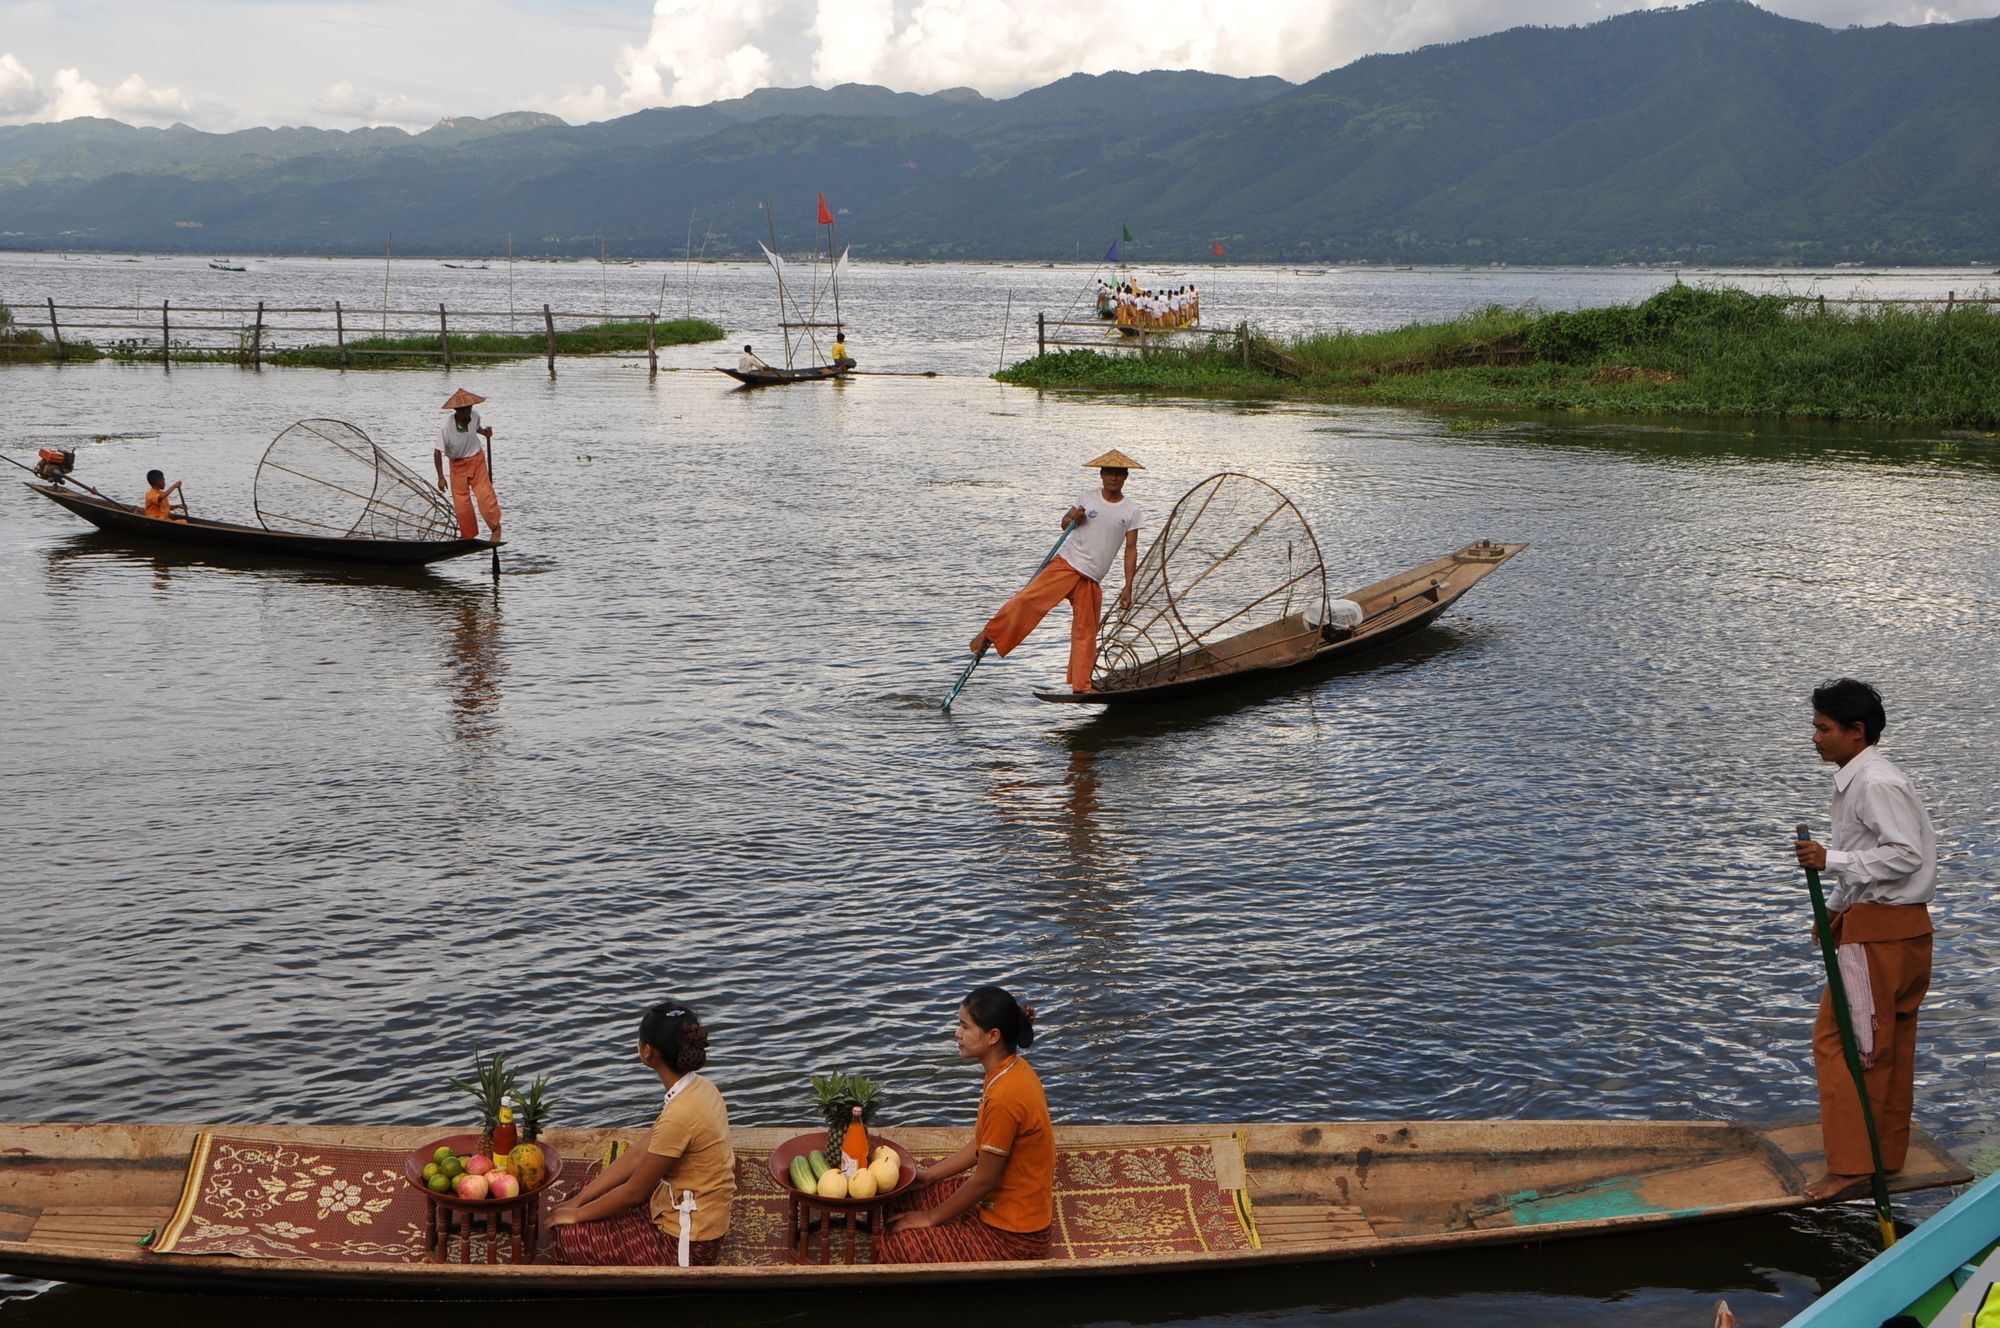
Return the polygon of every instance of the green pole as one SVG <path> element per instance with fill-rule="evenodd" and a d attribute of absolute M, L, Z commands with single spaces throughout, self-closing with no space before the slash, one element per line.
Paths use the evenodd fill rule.
<path fill-rule="evenodd" d="M 1839 970 L 1836 946 L 1818 871 L 1806 866 L 1805 874 L 1811 897 L 1818 940 L 1827 977 L 1829 999 L 1833 1007 L 1845 1061 L 1857 1092 L 1873 1163 L 1871 1186 L 1884 1248 L 1894 1245 L 1896 1239 L 1885 1172 L 1882 1162 L 1878 1135 L 1856 1042 L 1845 989 Z M 1807 823 L 1797 825 L 1797 840 L 1806 842 L 1810 837 Z"/>

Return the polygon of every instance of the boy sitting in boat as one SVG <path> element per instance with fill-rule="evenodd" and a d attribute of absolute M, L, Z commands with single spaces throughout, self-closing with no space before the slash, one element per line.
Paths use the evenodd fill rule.
<path fill-rule="evenodd" d="M 144 499 L 144 508 L 146 517 L 163 520 L 186 520 L 185 499 L 177 512 L 172 505 L 172 495 L 182 491 L 182 481 L 176 481 L 169 486 L 162 471 L 155 469 L 147 471 L 147 480 L 149 487 Z"/>
<path fill-rule="evenodd" d="M 844 329 L 837 327 L 835 340 L 831 348 L 831 364 L 837 368 L 852 368 L 856 363 L 849 354 L 845 341 Z"/>

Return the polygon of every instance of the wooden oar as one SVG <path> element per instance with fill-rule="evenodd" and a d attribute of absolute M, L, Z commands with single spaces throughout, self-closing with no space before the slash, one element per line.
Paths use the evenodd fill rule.
<path fill-rule="evenodd" d="M 1871 1186 L 1884 1248 L 1894 1245 L 1896 1240 L 1888 1190 L 1875 1123 L 1856 1042 L 1844 984 L 1839 969 L 1837 951 L 1818 871 L 1808 866 L 1805 871 L 1815 917 L 1817 936 L 1828 981 L 1828 997 L 1833 1007 L 1845 1061 L 1857 1092 L 1873 1163 Z M 1797 825 L 1797 840 L 1810 840 L 1808 824 Z"/>
<path fill-rule="evenodd" d="M 948 713 L 953 703 L 984 656 L 986 651 L 982 650 L 967 664 L 940 707 L 941 711 Z M 1075 526 L 1067 523 L 1056 541 L 1031 577 L 1030 582 L 1052 561 Z"/>

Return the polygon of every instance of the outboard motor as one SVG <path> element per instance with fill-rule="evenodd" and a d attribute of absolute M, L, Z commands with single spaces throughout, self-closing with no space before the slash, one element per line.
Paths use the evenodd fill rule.
<path fill-rule="evenodd" d="M 38 460 L 32 472 L 45 482 L 60 485 L 74 468 L 76 457 L 74 449 L 65 449 L 41 447 L 38 453 Z"/>

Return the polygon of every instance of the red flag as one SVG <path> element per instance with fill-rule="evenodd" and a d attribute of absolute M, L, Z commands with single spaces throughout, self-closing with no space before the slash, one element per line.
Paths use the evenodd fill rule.
<path fill-rule="evenodd" d="M 1213 243 L 1212 250 L 1214 255 L 1218 257 L 1224 256 L 1225 252 L 1223 244 L 1218 241 Z"/>
<path fill-rule="evenodd" d="M 830 225 L 834 222 L 834 218 L 828 208 L 823 192 L 819 192 L 818 197 L 818 224 Z"/>

